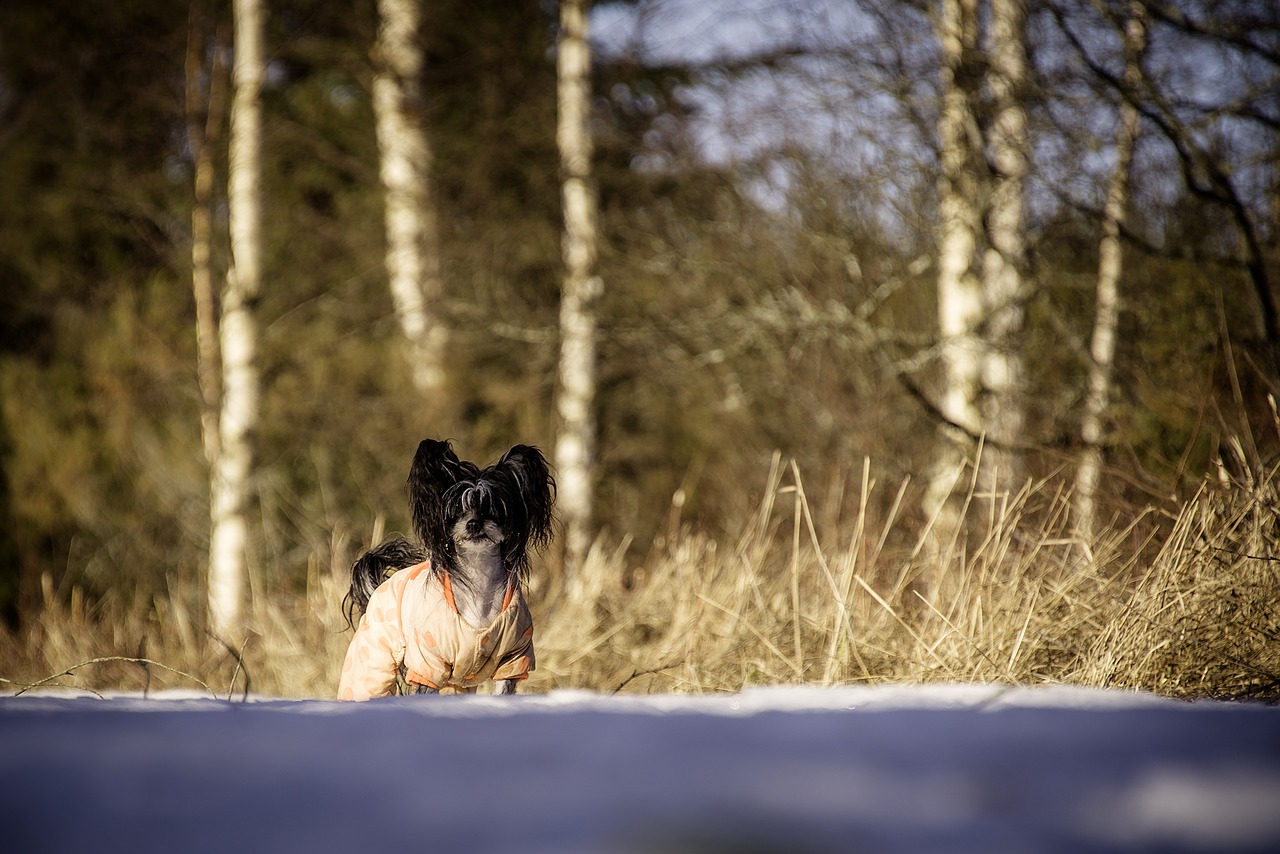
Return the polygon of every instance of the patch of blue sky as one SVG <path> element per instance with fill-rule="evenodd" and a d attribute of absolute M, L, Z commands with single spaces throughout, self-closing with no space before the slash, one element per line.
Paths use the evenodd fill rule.
<path fill-rule="evenodd" d="M 692 111 L 686 123 L 656 122 L 650 154 L 637 159 L 637 168 L 672 169 L 675 147 L 662 145 L 668 132 L 692 140 L 692 156 L 713 167 L 738 171 L 741 189 L 766 209 L 783 216 L 813 187 L 800 178 L 821 173 L 834 191 L 850 191 L 877 202 L 872 216 L 887 232 L 909 231 L 936 168 L 937 45 L 927 17 L 907 5 L 841 0 L 650 0 L 639 3 L 604 3 L 593 12 L 593 40 L 602 62 L 626 59 L 655 66 L 672 65 L 692 70 L 691 82 L 674 93 Z M 1114 21 L 1101 17 L 1094 3 L 1063 4 L 1063 21 L 1040 8 L 1029 20 L 1037 70 L 1053 89 L 1031 103 L 1032 149 L 1027 203 L 1031 227 L 1054 220 L 1064 205 L 1100 209 L 1115 158 L 1118 100 L 1085 67 L 1060 28 L 1064 22 L 1096 63 L 1118 78 L 1124 70 L 1122 39 Z M 1232 178 L 1251 205 L 1261 205 L 1274 183 L 1275 128 L 1265 123 L 1224 114 L 1224 106 L 1263 103 L 1266 92 L 1280 90 L 1277 69 L 1234 46 L 1155 25 L 1143 66 L 1187 131 L 1204 151 L 1231 152 Z M 1176 150 L 1148 125 L 1135 154 L 1133 187 L 1143 197 L 1148 227 L 1160 228 L 1161 210 L 1175 204 L 1184 191 Z"/>
<path fill-rule="evenodd" d="M 905 230 L 902 176 L 920 171 L 921 161 L 932 157 L 932 147 L 912 115 L 914 98 L 932 98 L 932 82 L 901 74 L 901 67 L 918 63 L 928 39 L 903 39 L 900 33 L 885 32 L 883 21 L 860 4 L 827 0 L 795 0 L 789 4 L 756 0 L 657 0 L 639 4 L 605 4 L 596 8 L 592 20 L 593 40 L 602 62 L 630 60 L 657 66 L 672 65 L 695 69 L 692 82 L 674 93 L 693 113 L 685 130 L 700 161 L 717 168 L 741 168 L 741 189 L 765 209 L 781 215 L 791 208 L 794 194 L 813 190 L 800 184 L 794 159 L 801 158 L 839 183 L 859 183 L 862 197 L 876 196 L 889 202 L 878 207 L 886 229 Z M 641 168 L 668 168 L 673 164 L 658 155 L 638 160 Z M 760 59 L 758 68 L 742 67 Z"/>

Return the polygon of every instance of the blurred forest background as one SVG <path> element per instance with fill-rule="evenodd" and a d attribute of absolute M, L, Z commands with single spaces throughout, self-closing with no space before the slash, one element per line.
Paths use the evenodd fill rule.
<path fill-rule="evenodd" d="M 580 636 L 558 642 L 550 619 L 542 687 L 709 688 L 757 680 L 873 678 L 893 671 L 895 647 L 849 644 L 855 596 L 912 644 L 931 646 L 918 620 L 977 644 L 955 612 L 913 589 L 924 559 L 922 493 L 937 451 L 945 386 L 939 320 L 940 53 L 934 2 L 638 0 L 597 4 L 592 16 L 591 128 L 599 209 L 599 329 L 593 607 L 573 616 Z M 1279 330 L 1274 302 L 1280 255 L 1280 20 L 1263 0 L 1146 0 L 1142 96 L 1122 87 L 1129 2 L 1052 0 L 1027 6 L 1025 285 L 1018 294 L 1024 419 L 1013 447 L 1026 480 L 1003 505 L 969 494 L 983 525 L 955 559 L 970 571 L 997 529 L 1007 550 L 989 560 L 1035 579 L 1008 587 L 993 573 L 978 586 L 1015 590 L 1004 658 L 1017 659 L 1061 612 L 1044 605 L 1084 561 L 1097 588 L 1072 597 L 1129 610 L 1175 533 L 1247 530 L 1247 544 L 1213 542 L 1251 567 L 1250 661 L 1240 684 L 1186 690 L 1238 695 L 1280 692 L 1276 475 Z M 300 601 L 294 662 L 324 658 L 295 681 L 254 673 L 265 690 L 325 696 L 346 639 L 336 609 L 349 562 L 383 530 L 409 530 L 403 482 L 418 439 L 449 436 L 462 457 L 488 463 L 516 441 L 554 447 L 563 224 L 557 143 L 556 2 L 517 0 L 423 2 L 421 108 L 429 143 L 449 344 L 446 387 L 429 401 L 415 391 L 389 289 L 372 87 L 379 19 L 376 1 L 267 0 L 262 156 L 261 414 L 255 438 L 249 591 L 255 604 Z M 202 592 L 210 545 L 209 472 L 202 445 L 191 244 L 195 173 L 191 127 L 205 127 L 209 81 L 230 74 L 229 2 L 5 0 L 0 10 L 0 596 L 6 675 L 32 681 L 94 655 L 160 659 L 202 674 Z M 1124 263 L 1095 540 L 1079 542 L 1062 510 L 1078 463 L 1105 206 L 1123 104 L 1139 115 L 1123 227 Z M 718 681 L 690 677 L 680 646 L 656 648 L 671 625 L 765 647 L 716 646 L 717 658 L 755 663 Z M 639 601 L 657 582 L 685 589 L 747 565 L 754 582 L 726 581 L 755 616 L 704 590 L 695 600 L 738 629 L 677 621 L 689 599 Z M 1089 647 L 1054 637 L 1025 672 L 937 667 L 937 644 L 910 678 L 1069 678 L 1052 667 Z M 212 268 L 228 270 L 226 128 L 215 122 Z M 559 555 L 539 564 L 534 595 L 553 614 Z M 191 44 L 203 101 L 191 123 Z M 814 617 L 801 602 L 814 591 L 835 609 Z M 846 550 L 850 551 L 848 577 L 822 555 Z M 1096 612 L 1073 630 L 1104 631 Z M 248 634 L 271 634 L 252 609 Z M 1186 507 L 1211 502 L 1192 528 Z M 580 658 L 606 656 L 590 674 Z"/>

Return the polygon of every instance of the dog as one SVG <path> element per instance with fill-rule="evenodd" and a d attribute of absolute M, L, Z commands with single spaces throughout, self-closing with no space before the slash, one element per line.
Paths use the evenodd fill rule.
<path fill-rule="evenodd" d="M 530 553 L 544 550 L 552 536 L 555 484 L 542 453 L 531 445 L 513 445 L 496 464 L 484 469 L 457 457 L 448 441 L 425 439 L 417 447 L 407 481 L 412 522 L 417 543 L 396 535 L 366 552 L 353 563 L 350 589 L 344 602 L 348 623 L 357 629 L 345 657 L 338 695 L 341 700 L 362 700 L 400 694 L 474 693 L 479 685 L 492 679 L 497 694 L 511 694 L 535 666 L 532 619 L 524 597 Z"/>

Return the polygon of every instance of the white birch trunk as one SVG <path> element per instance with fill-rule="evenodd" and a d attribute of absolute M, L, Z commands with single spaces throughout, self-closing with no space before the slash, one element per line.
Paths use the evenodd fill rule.
<path fill-rule="evenodd" d="M 557 410 L 560 422 L 555 454 L 558 483 L 558 507 L 565 531 L 565 572 L 571 591 L 580 594 L 584 586 L 581 571 L 592 541 L 593 489 L 596 425 L 594 414 L 596 387 L 596 307 L 604 286 L 595 272 L 597 256 L 597 206 L 591 175 L 592 145 L 589 126 L 590 90 L 590 55 L 588 39 L 588 0 L 562 0 L 557 64 L 559 109 L 557 139 L 561 159 L 564 230 L 562 246 L 565 270 L 560 317 L 561 343 L 558 376 Z"/>
<path fill-rule="evenodd" d="M 1022 394 L 1023 369 L 1019 339 L 1023 323 L 1022 294 L 1022 272 L 1025 268 L 1024 200 L 1029 148 L 1026 115 L 1022 102 L 1027 73 L 1024 0 L 991 0 L 991 50 L 987 79 L 994 110 L 989 142 L 993 173 L 987 217 L 987 247 L 982 264 L 985 328 L 982 374 L 983 423 L 990 441 L 984 459 L 982 484 L 992 496 L 1007 492 L 1019 476 L 1017 454 L 1010 449 L 1021 441 L 1024 421 Z"/>
<path fill-rule="evenodd" d="M 206 46 L 201 32 L 204 22 L 197 6 L 193 4 L 186 62 L 186 105 L 188 125 L 188 144 L 193 161 L 192 258 L 192 284 L 196 315 L 197 375 L 201 398 L 200 411 L 203 445 L 207 463 L 211 468 L 216 465 L 220 447 L 218 423 L 221 394 L 220 362 L 211 255 L 212 237 L 212 200 L 214 180 L 213 150 L 217 142 L 222 120 L 225 91 L 221 46 L 215 39 L 211 64 L 205 69 Z M 207 94 L 201 84 L 201 79 L 208 75 Z"/>
<path fill-rule="evenodd" d="M 939 122 L 941 177 L 939 188 L 939 270 L 937 283 L 941 358 L 944 384 L 939 405 L 948 424 L 939 440 L 924 503 L 925 511 L 935 519 L 940 536 L 946 538 L 959 522 L 951 511 L 951 492 L 973 446 L 970 437 L 984 432 L 979 404 L 983 346 L 979 331 L 984 309 L 981 284 L 976 269 L 976 254 L 981 225 L 982 180 L 980 170 L 981 140 L 971 101 L 971 82 L 964 67 L 965 57 L 978 48 L 978 0 L 942 0 L 937 33 L 942 48 L 941 99 Z"/>
<path fill-rule="evenodd" d="M 249 538 L 247 517 L 252 463 L 252 436 L 258 416 L 257 324 L 255 306 L 260 287 L 260 164 L 263 13 L 259 0 L 234 0 L 235 35 L 234 94 L 232 105 L 228 192 L 232 262 L 223 293 L 220 332 L 223 373 L 223 391 L 220 424 L 221 447 L 211 484 L 211 535 L 209 581 L 209 600 L 212 632 L 227 641 L 240 627 Z"/>
<path fill-rule="evenodd" d="M 373 83 L 373 101 L 380 158 L 380 176 L 385 196 L 386 264 L 393 303 L 405 339 L 415 389 L 428 400 L 438 397 L 445 384 L 445 354 L 448 342 L 448 326 L 442 321 L 443 284 L 439 258 L 437 223 L 430 190 L 430 152 L 421 116 L 420 76 L 422 68 L 422 52 L 419 43 L 421 0 L 378 0 L 380 19 L 377 49 L 378 70 Z"/>
<path fill-rule="evenodd" d="M 1090 351 L 1091 356 L 1082 419 L 1083 451 L 1077 468 L 1074 492 L 1074 525 L 1077 537 L 1087 548 L 1091 544 L 1096 526 L 1096 492 L 1102 461 L 1103 424 L 1109 407 L 1119 309 L 1119 284 L 1122 272 L 1122 247 L 1120 237 L 1127 202 L 1130 165 L 1138 130 L 1139 118 L 1137 109 L 1126 99 L 1122 102 L 1115 146 L 1116 161 L 1110 178 L 1104 212 L 1103 231 L 1100 243 L 1095 312 Z M 1131 86 L 1137 84 L 1139 72 L 1137 63 L 1145 44 L 1144 12 L 1140 3 L 1132 2 L 1125 37 L 1126 61 L 1125 79 Z"/>

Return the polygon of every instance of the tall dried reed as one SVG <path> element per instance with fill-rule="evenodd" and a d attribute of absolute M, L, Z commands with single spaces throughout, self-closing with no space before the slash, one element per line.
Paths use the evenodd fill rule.
<path fill-rule="evenodd" d="M 1162 547 L 1136 584 L 1118 615 L 1094 635 L 1083 680 L 1095 684 L 1143 688 L 1174 696 L 1280 700 L 1280 466 L 1258 477 L 1248 472 L 1229 484 L 1206 483 L 1197 496 L 1183 507 Z"/>
<path fill-rule="evenodd" d="M 199 585 L 174 586 L 154 598 L 129 600 L 111 594 L 92 604 L 76 589 L 66 598 L 58 596 L 46 580 L 40 612 L 26 617 L 17 633 L 0 633 L 0 687 L 16 694 L 32 688 L 70 688 L 95 692 L 182 689 L 233 699 L 249 694 L 284 697 L 316 697 L 332 695 L 349 635 L 339 609 L 347 584 L 340 562 L 310 559 L 303 591 L 264 591 L 256 579 L 243 637 L 221 638 L 208 635 Z"/>
<path fill-rule="evenodd" d="M 821 532 L 799 471 L 775 459 L 756 515 L 728 548 L 696 531 L 684 528 L 642 567 L 631 590 L 603 589 L 593 601 L 565 604 L 553 610 L 545 633 L 543 678 L 551 684 L 589 684 L 608 690 L 633 687 L 656 690 L 726 691 L 757 683 L 821 683 L 901 681 L 1052 681 L 1062 673 L 1067 650 L 1080 629 L 1060 619 L 1063 612 L 1078 614 L 1084 588 L 1099 586 L 1098 559 L 1082 567 L 1074 543 L 1051 528 L 1030 533 L 1024 523 L 1033 488 L 994 509 L 971 543 L 942 549 L 930 546 L 931 526 L 911 541 L 898 536 L 909 484 L 899 485 L 888 502 L 877 501 L 869 462 L 863 467 L 853 512 L 844 531 Z M 1063 500 L 1052 505 L 1050 523 L 1065 524 Z M 598 577 L 619 578 L 618 566 L 608 566 Z M 1097 549 L 1106 561 L 1115 543 Z M 980 504 L 970 501 L 970 513 L 976 516 Z"/>
<path fill-rule="evenodd" d="M 992 497 L 968 490 L 964 531 L 944 541 L 929 520 L 911 516 L 919 502 L 911 483 L 881 486 L 866 461 L 852 489 L 822 496 L 842 512 L 818 512 L 797 466 L 776 458 L 763 484 L 757 508 L 735 536 L 718 539 L 673 515 L 670 528 L 641 562 L 629 562 L 626 548 L 595 544 L 580 597 L 574 600 L 535 584 L 539 663 L 526 691 L 571 687 L 610 692 L 724 692 L 755 684 L 961 681 L 1033 685 L 1063 683 L 1150 690 L 1174 696 L 1280 699 L 1280 472 L 1209 483 L 1167 519 L 1153 512 L 1139 513 L 1082 543 L 1072 532 L 1069 495 L 1052 480 L 1031 484 L 1015 495 Z M 27 615 L 20 632 L 0 635 L 0 671 L 11 694 L 32 685 L 133 691 L 180 687 L 220 696 L 332 697 L 349 633 L 340 614 L 349 556 L 337 542 L 325 554 L 312 557 L 301 591 L 266 590 L 256 583 L 245 638 L 213 639 L 202 633 L 203 611 L 195 584 L 146 600 L 108 596 L 96 602 L 47 589 L 39 613 Z"/>

